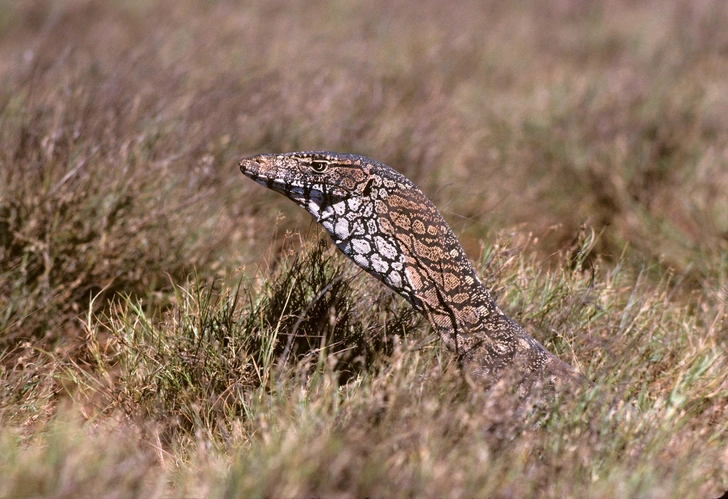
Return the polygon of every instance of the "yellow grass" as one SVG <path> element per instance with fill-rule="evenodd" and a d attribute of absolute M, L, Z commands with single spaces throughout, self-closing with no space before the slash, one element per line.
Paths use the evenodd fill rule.
<path fill-rule="evenodd" d="M 728 363 L 728 29 L 728 4 L 720 0 L 502 2 L 192 1 L 0 0 L 0 477 L 0 497 L 58 497 L 719 497 L 728 487 Z M 502 307 L 550 349 L 590 377 L 595 387 L 546 397 L 517 398 L 506 381 L 487 392 L 464 384 L 450 355 L 406 304 L 333 251 L 303 210 L 241 176 L 235 163 L 246 154 L 319 148 L 363 154 L 393 166 L 416 182 L 440 207 Z"/>

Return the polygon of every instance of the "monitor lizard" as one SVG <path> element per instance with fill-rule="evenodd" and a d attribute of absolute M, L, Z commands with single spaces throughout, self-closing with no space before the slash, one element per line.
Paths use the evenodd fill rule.
<path fill-rule="evenodd" d="M 545 377 L 553 383 L 582 380 L 581 375 L 546 349 L 500 309 L 480 279 L 453 232 L 432 202 L 412 182 L 389 166 L 363 156 L 322 151 L 258 155 L 242 159 L 239 164 L 242 173 L 262 185 L 284 195 L 309 212 L 328 233 L 337 247 L 359 266 L 395 291 L 426 317 L 447 348 L 455 354 L 465 375 L 474 380 L 496 381 L 508 367 L 525 378 Z"/>

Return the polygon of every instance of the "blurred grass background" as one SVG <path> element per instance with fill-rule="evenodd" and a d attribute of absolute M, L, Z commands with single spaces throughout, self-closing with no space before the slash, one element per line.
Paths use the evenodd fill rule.
<path fill-rule="evenodd" d="M 133 495 L 323 495 L 541 496 L 648 497 L 717 495 L 728 487 L 728 448 L 725 434 L 728 255 L 728 4 L 720 0 L 449 2 L 241 1 L 0 0 L 0 421 L 0 470 L 9 478 L 0 496 L 72 494 Z M 587 373 L 607 398 L 633 400 L 639 415 L 601 410 L 587 394 L 524 413 L 517 400 L 469 392 L 451 372 L 450 359 L 403 303 L 315 241 L 321 235 L 303 209 L 241 177 L 236 160 L 251 153 L 321 149 L 364 154 L 392 166 L 416 182 L 441 209 L 502 306 L 561 357 Z"/>

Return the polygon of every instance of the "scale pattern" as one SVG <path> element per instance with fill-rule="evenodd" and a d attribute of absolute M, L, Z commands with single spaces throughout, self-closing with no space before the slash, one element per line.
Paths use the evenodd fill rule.
<path fill-rule="evenodd" d="M 259 183 L 284 195 L 311 213 L 330 235 L 337 247 L 358 265 L 402 296 L 418 311 L 425 315 L 449 350 L 455 353 L 466 374 L 473 378 L 497 379 L 507 367 L 515 368 L 524 375 L 545 374 L 554 382 L 580 378 L 575 371 L 552 354 L 500 310 L 479 278 L 454 234 L 432 202 L 408 179 L 388 166 L 363 156 L 315 151 L 259 155 L 242 159 L 240 165 L 242 173 Z"/>

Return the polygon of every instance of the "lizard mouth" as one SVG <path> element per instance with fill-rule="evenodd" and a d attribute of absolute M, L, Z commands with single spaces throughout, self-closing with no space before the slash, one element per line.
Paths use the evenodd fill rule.
<path fill-rule="evenodd" d="M 286 188 L 287 184 L 277 168 L 269 163 L 263 158 L 258 156 L 251 157 L 242 159 L 239 163 L 240 169 L 243 174 L 258 183 L 268 188 L 284 194 L 288 192 Z"/>
<path fill-rule="evenodd" d="M 293 181 L 287 179 L 287 177 L 279 167 L 266 161 L 266 159 L 258 156 L 244 158 L 239 163 L 240 169 L 243 174 L 253 180 L 257 183 L 288 197 L 299 205 L 305 206 L 305 197 L 306 193 L 304 187 Z"/>
<path fill-rule="evenodd" d="M 240 169 L 243 174 L 263 186 L 285 195 L 296 197 L 303 196 L 305 189 L 326 191 L 327 195 L 337 199 L 343 199 L 354 192 L 336 179 L 321 177 L 315 178 L 310 182 L 299 179 L 292 172 L 270 160 L 264 155 L 243 158 L 239 163 Z"/>
<path fill-rule="evenodd" d="M 258 156 L 254 156 L 252 157 L 243 158 L 239 162 L 239 166 L 242 173 L 252 179 L 256 181 L 263 176 L 263 170 L 267 165 L 266 160 Z"/>

